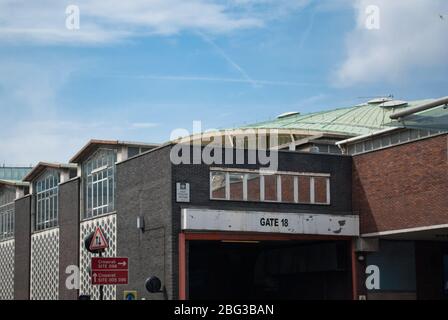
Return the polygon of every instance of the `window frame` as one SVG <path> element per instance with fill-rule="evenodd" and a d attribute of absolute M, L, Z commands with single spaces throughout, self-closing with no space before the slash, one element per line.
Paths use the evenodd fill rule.
<path fill-rule="evenodd" d="M 272 203 L 295 204 L 320 205 L 331 205 L 331 174 L 323 173 L 290 172 L 269 172 L 261 170 L 238 169 L 216 168 L 210 168 L 209 179 L 209 196 L 210 200 L 215 201 L 251 202 L 260 203 Z M 230 174 L 243 174 L 243 200 L 235 200 L 230 198 Z M 294 197 L 294 202 L 288 202 L 282 200 L 282 176 L 290 176 L 294 177 L 293 181 Z M 248 191 L 247 187 L 248 175 L 259 175 L 259 182 L 260 200 L 248 200 Z M 213 173 L 225 174 L 225 198 L 221 198 L 213 197 Z M 274 175 L 277 177 L 276 182 L 277 200 L 266 200 L 264 195 L 265 193 L 265 176 Z M 303 176 L 310 177 L 310 202 L 299 201 L 299 176 Z M 315 177 L 326 178 L 326 202 L 323 203 L 315 201 L 315 186 L 314 179 Z"/>
<path fill-rule="evenodd" d="M 83 200 L 82 206 L 83 207 L 81 220 L 86 220 L 109 214 L 115 212 L 116 192 L 116 175 L 117 149 L 100 147 L 86 160 L 82 164 L 82 178 L 83 176 L 82 189 Z M 102 164 L 98 164 L 100 160 Z"/>
<path fill-rule="evenodd" d="M 58 226 L 59 214 L 58 210 L 60 174 L 57 170 L 47 170 L 39 176 L 33 184 L 34 207 L 33 226 L 33 232 L 38 232 L 53 228 Z"/>
<path fill-rule="evenodd" d="M 14 197 L 11 190 L 11 196 L 8 195 L 8 187 L 0 189 L 0 242 L 10 240 L 14 238 L 15 234 L 15 216 Z"/>

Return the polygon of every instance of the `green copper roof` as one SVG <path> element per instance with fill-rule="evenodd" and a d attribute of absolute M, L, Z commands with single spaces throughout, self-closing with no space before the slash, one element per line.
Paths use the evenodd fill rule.
<path fill-rule="evenodd" d="M 446 106 L 440 106 L 403 117 L 400 121 L 393 121 L 387 125 L 392 126 L 409 128 L 420 129 L 438 130 L 443 131 L 448 131 L 448 110 Z"/>
<path fill-rule="evenodd" d="M 404 108 L 409 108 L 418 106 L 432 101 L 435 99 L 426 99 L 428 100 L 410 101 L 407 105 L 395 107 L 382 107 L 378 104 L 369 104 L 367 103 L 355 106 L 324 111 L 306 114 L 298 114 L 263 122 L 245 126 L 240 129 L 252 128 L 257 129 L 265 128 L 266 129 L 290 129 L 322 132 L 344 134 L 351 136 L 355 136 L 367 134 L 386 128 L 386 124 L 391 122 L 390 115 L 395 112 Z"/>
<path fill-rule="evenodd" d="M 30 172 L 32 168 L 24 167 L 0 167 L 0 180 L 19 181 L 20 181 Z"/>

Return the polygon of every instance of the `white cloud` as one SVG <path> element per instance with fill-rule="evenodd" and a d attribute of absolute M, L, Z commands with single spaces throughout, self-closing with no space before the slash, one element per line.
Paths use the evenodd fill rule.
<path fill-rule="evenodd" d="M 360 83 L 384 81 L 393 82 L 405 79 L 407 77 L 418 77 L 417 71 L 442 66 L 446 66 L 448 53 L 448 44 L 447 40 L 448 28 L 448 21 L 441 19 L 440 15 L 448 12 L 448 2 L 444 0 L 357 0 L 354 5 L 356 13 L 356 29 L 347 37 L 347 57 L 337 72 L 335 82 L 341 86 L 348 86 Z M 380 30 L 369 30 L 364 26 L 367 18 L 365 10 L 370 5 L 376 5 L 380 10 Z"/>
<path fill-rule="evenodd" d="M 248 10 L 244 15 L 227 2 L 202 0 L 134 0 L 130 1 L 116 0 L 79 0 L 75 1 L 61 0 L 42 0 L 38 1 L 18 0 L 0 0 L 0 39 L 12 41 L 24 41 L 82 43 L 103 43 L 130 37 L 151 34 L 174 34 L 185 30 L 206 31 L 212 33 L 223 33 L 245 28 L 261 27 L 264 22 L 259 18 L 252 15 Z M 67 17 L 65 10 L 68 5 L 77 5 L 80 10 L 80 30 L 67 30 L 65 22 Z"/>
<path fill-rule="evenodd" d="M 289 14 L 306 4 L 308 0 L 134 0 L 41 0 L 37 1 L 23 0 L 0 0 L 0 46 L 7 44 L 19 45 L 32 43 L 45 44 L 106 44 L 135 37 L 156 34 L 164 35 L 190 31 L 213 35 L 232 32 L 247 28 L 258 28 L 263 26 L 266 20 L 278 17 L 282 14 Z M 27 59 L 22 56 L 8 56 L 4 53 L 0 57 L 0 162 L 10 165 L 27 165 L 41 161 L 54 161 L 65 162 L 91 138 L 114 139 L 129 137 L 138 132 L 141 137 L 159 124 L 150 122 L 135 122 L 131 119 L 123 124 L 123 118 L 116 114 L 100 122 L 86 118 L 86 114 L 73 115 L 67 114 L 61 93 L 70 79 L 71 74 L 83 67 L 79 61 L 59 61 L 53 57 L 45 57 L 31 56 Z M 168 80 L 221 81 L 281 85 L 301 85 L 296 83 L 213 77 L 190 77 L 178 76 L 158 77 L 153 77 Z M 80 30 L 70 30 L 66 28 L 66 9 L 67 5 L 78 5 L 80 9 Z"/>
<path fill-rule="evenodd" d="M 246 28 L 254 28 L 263 26 L 266 20 L 279 17 L 285 14 L 290 14 L 308 4 L 311 0 L 134 0 L 130 1 L 116 0 L 41 0 L 37 1 L 21 0 L 0 0 L 0 40 L 16 41 L 36 41 L 40 43 L 104 43 L 121 40 L 134 36 L 142 36 L 150 34 L 174 34 L 188 30 L 199 31 L 211 33 L 225 33 Z M 66 9 L 68 5 L 75 5 L 79 7 L 80 13 L 80 30 L 68 30 L 65 23 L 67 18 Z"/>

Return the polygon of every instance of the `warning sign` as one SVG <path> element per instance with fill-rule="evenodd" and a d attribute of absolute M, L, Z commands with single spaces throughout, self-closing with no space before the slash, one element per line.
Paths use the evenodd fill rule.
<path fill-rule="evenodd" d="M 108 248 L 108 243 L 105 237 L 101 228 L 100 227 L 96 227 L 96 229 L 90 243 L 89 247 L 90 251 L 96 251 L 103 250 L 107 248 Z"/>

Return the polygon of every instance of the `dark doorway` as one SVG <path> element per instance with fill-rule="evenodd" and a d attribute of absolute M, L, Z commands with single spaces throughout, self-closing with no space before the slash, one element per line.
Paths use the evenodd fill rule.
<path fill-rule="evenodd" d="M 325 241 L 313 242 L 279 241 L 267 242 L 239 242 L 201 241 L 189 241 L 188 264 L 188 299 L 195 299 L 351 299 L 351 287 L 350 254 L 348 242 Z"/>

